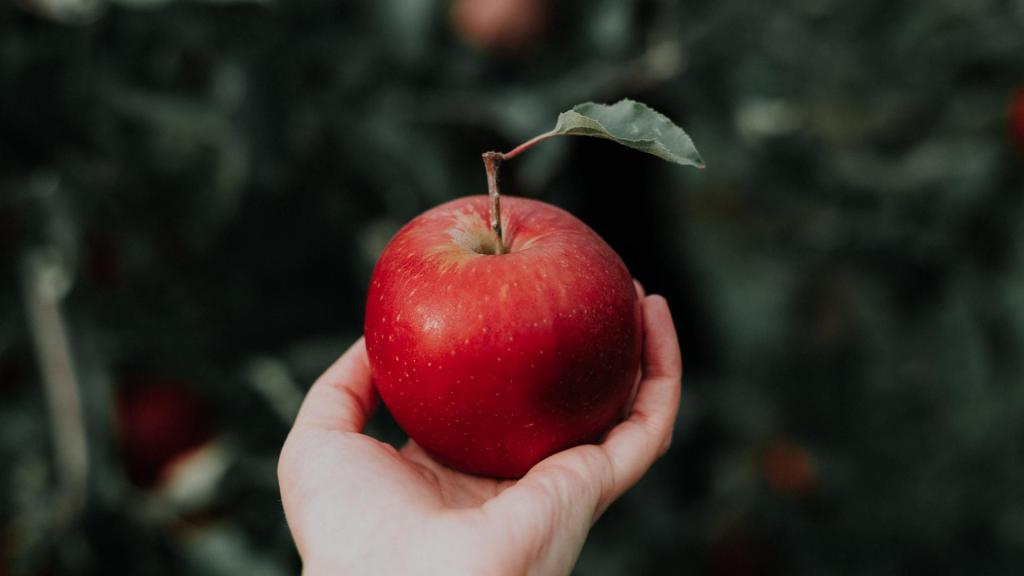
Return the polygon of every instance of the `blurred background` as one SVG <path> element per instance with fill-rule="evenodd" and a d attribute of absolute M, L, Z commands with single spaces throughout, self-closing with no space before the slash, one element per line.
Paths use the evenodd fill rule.
<path fill-rule="evenodd" d="M 315 377 L 360 334 L 367 282 L 378 253 L 403 222 L 446 199 L 486 192 L 480 152 L 507 148 L 553 126 L 557 114 L 579 102 L 636 98 L 667 114 L 692 135 L 709 168 L 685 170 L 603 141 L 566 138 L 539 146 L 505 167 L 503 190 L 563 206 L 597 229 L 651 291 L 666 294 L 674 309 L 686 361 L 684 401 L 672 451 L 594 527 L 576 574 L 1021 574 L 1024 559 L 1024 1 L 792 0 L 383 0 L 357 3 L 332 0 L 0 0 L 0 574 L 295 574 L 300 567 L 279 506 L 276 457 L 302 396 Z M 373 435 L 397 442 L 402 434 L 382 411 L 371 424 Z"/>

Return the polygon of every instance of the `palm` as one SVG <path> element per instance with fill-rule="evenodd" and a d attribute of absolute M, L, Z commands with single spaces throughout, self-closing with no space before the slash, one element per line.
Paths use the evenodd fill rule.
<path fill-rule="evenodd" d="M 438 502 L 449 508 L 463 508 L 478 507 L 498 494 L 514 482 L 506 480 L 499 480 L 465 474 L 447 467 L 437 462 L 414 442 L 409 441 L 398 451 L 404 465 L 413 469 L 420 475 L 426 487 L 434 492 Z"/>
<path fill-rule="evenodd" d="M 360 433 L 377 403 L 363 341 L 357 342 L 311 389 L 282 453 L 279 468 L 282 497 L 289 523 L 308 571 L 359 573 L 569 573 L 592 524 L 609 504 L 635 483 L 668 446 L 679 398 L 680 363 L 675 331 L 663 299 L 652 297 L 644 300 L 645 342 L 643 377 L 632 413 L 627 420 L 611 431 L 602 445 L 584 445 L 550 456 L 518 481 L 502 481 L 464 474 L 439 464 L 412 440 L 399 449 Z"/>
<path fill-rule="evenodd" d="M 357 448 L 363 454 L 359 464 L 363 469 L 362 473 L 381 481 L 394 481 L 395 489 L 390 496 L 401 498 L 409 504 L 421 509 L 461 509 L 479 507 L 515 482 L 507 480 L 499 480 L 465 474 L 447 467 L 437 462 L 415 442 L 410 441 L 397 451 L 390 445 L 364 435 L 356 438 L 355 442 L 362 445 Z M 350 439 L 339 436 L 335 440 L 333 450 L 339 458 L 353 451 Z"/>

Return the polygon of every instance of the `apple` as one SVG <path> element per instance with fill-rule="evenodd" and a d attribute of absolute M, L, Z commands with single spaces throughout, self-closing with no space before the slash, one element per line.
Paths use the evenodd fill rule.
<path fill-rule="evenodd" d="M 371 277 L 365 320 L 366 345 L 373 379 L 383 401 L 408 436 L 442 463 L 467 473 L 518 479 L 544 458 L 575 445 L 597 441 L 623 416 L 639 375 L 642 343 L 641 306 L 629 271 L 614 250 L 586 225 L 560 208 L 534 200 L 506 196 L 503 212 L 497 177 L 502 164 L 545 140 L 560 136 L 589 136 L 609 140 L 677 164 L 702 168 L 704 163 L 688 135 L 661 114 L 643 104 L 625 98 L 614 104 L 582 103 L 559 115 L 554 129 L 531 138 L 507 152 L 488 151 L 483 156 L 489 194 L 454 200 L 425 212 L 403 227 L 383 250 Z"/>
<path fill-rule="evenodd" d="M 794 441 L 783 439 L 777 439 L 768 444 L 761 455 L 761 465 L 764 478 L 770 488 L 775 492 L 783 496 L 796 499 L 807 496 L 813 492 L 817 484 L 818 476 L 815 460 L 808 450 Z"/>
<path fill-rule="evenodd" d="M 641 308 L 630 273 L 615 251 L 590 228 L 564 210 L 539 201 L 502 196 L 499 216 L 495 195 L 459 198 L 422 213 L 401 229 L 385 248 L 372 275 L 366 311 L 365 337 L 373 379 L 383 401 L 404 431 L 440 462 L 466 473 L 516 479 L 549 455 L 572 446 L 597 440 L 621 418 L 638 375 L 642 347 Z"/>
<path fill-rule="evenodd" d="M 452 25 L 459 36 L 470 45 L 486 50 L 506 54 L 516 54 L 527 50 L 542 38 L 550 15 L 549 0 L 453 0 L 450 14 Z"/>
<path fill-rule="evenodd" d="M 1008 126 L 1011 139 L 1016 145 L 1019 150 L 1024 154 L 1024 86 L 1017 89 L 1011 99 L 1008 116 Z"/>
<path fill-rule="evenodd" d="M 204 401 L 184 383 L 168 380 L 147 380 L 127 382 L 118 390 L 116 412 L 122 455 L 129 478 L 138 486 L 151 487 L 158 485 L 174 465 L 211 441 L 214 435 L 212 421 Z"/>

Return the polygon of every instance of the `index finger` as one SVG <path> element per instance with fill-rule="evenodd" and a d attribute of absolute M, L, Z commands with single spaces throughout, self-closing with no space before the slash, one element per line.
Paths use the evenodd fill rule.
<path fill-rule="evenodd" d="M 655 295 L 645 298 L 643 302 L 644 336 L 642 379 L 629 417 L 610 432 L 600 447 L 607 454 L 615 481 L 604 494 L 601 510 L 634 485 L 669 447 L 681 396 L 682 362 L 678 339 L 667 301 L 663 297 Z"/>
<path fill-rule="evenodd" d="M 346 432 L 362 432 L 378 401 L 378 396 L 371 380 L 371 373 L 364 338 L 360 337 L 348 350 L 323 373 L 311 387 L 304 400 L 295 421 L 295 427 L 307 427 Z"/>
<path fill-rule="evenodd" d="M 602 444 L 577 446 L 551 456 L 538 464 L 519 481 L 488 503 L 489 510 L 515 517 L 531 507 L 544 506 L 558 510 L 566 517 L 584 516 L 591 523 L 616 499 L 635 484 L 668 447 L 680 400 L 681 372 L 681 356 L 675 328 L 665 298 L 651 295 L 643 300 L 643 317 L 645 337 L 643 359 L 643 376 L 630 416 L 612 430 Z M 543 510 L 536 516 L 544 518 Z"/>

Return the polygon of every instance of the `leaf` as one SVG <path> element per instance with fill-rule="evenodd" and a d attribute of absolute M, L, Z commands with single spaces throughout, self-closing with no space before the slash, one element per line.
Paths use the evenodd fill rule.
<path fill-rule="evenodd" d="M 559 115 L 556 126 L 550 135 L 571 135 L 604 138 L 678 164 L 704 168 L 705 164 L 690 137 L 679 127 L 666 117 L 644 104 L 627 99 L 623 99 L 613 105 L 599 104 L 591 102 L 580 104 Z"/>

